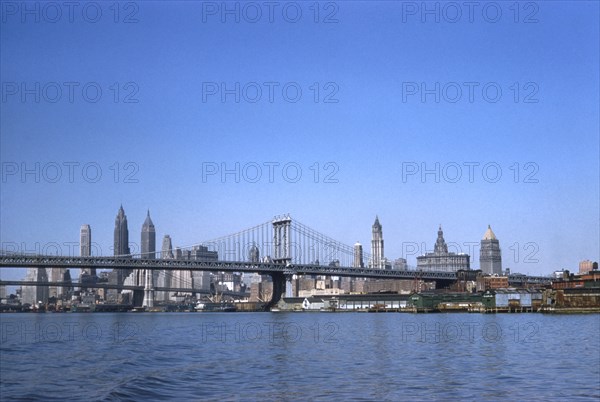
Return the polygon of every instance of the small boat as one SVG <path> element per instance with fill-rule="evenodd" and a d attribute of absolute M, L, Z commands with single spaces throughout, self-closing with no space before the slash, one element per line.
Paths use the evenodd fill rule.
<path fill-rule="evenodd" d="M 209 312 L 233 312 L 237 311 L 236 306 L 231 303 L 199 303 L 195 306 L 196 311 Z"/>

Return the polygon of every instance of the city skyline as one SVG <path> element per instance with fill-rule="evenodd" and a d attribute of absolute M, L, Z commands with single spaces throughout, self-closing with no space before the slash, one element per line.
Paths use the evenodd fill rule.
<path fill-rule="evenodd" d="M 513 11 L 505 7 L 501 21 L 437 21 L 431 16 L 405 15 L 400 3 L 383 2 L 365 12 L 357 1 L 340 4 L 333 23 L 314 23 L 307 8 L 298 24 L 284 20 L 253 22 L 202 14 L 202 7 L 191 2 L 165 10 L 155 3 L 141 3 L 136 23 L 35 22 L 10 15 L 1 26 L 3 97 L 0 124 L 1 187 L 0 242 L 28 250 L 73 242 L 81 224 L 91 224 L 96 244 L 109 253 L 113 236 L 106 222 L 114 217 L 114 205 L 125 204 L 136 230 L 150 208 L 160 236 L 170 234 L 176 244 L 186 245 L 233 232 L 285 210 L 345 243 L 369 245 L 373 217 L 378 214 L 385 226 L 386 254 L 391 259 L 402 255 L 402 242 L 425 244 L 430 251 L 440 222 L 476 265 L 479 259 L 463 243 L 478 243 L 488 223 L 503 241 L 503 265 L 519 272 L 541 274 L 566 267 L 576 271 L 579 260 L 600 260 L 600 208 L 598 114 L 599 95 L 598 4 L 583 2 L 574 7 L 558 2 L 540 4 L 536 22 L 513 21 Z M 295 88 L 302 91 L 302 99 L 291 102 Z M 103 96 L 95 103 L 91 98 L 99 87 Z M 114 50 L 98 45 L 104 41 L 115 44 Z M 53 103 L 57 84 L 63 96 Z M 497 101 L 491 98 L 498 88 L 503 96 Z M 263 98 L 251 102 L 259 89 Z"/>
<path fill-rule="evenodd" d="M 424 259 L 429 255 L 436 255 L 447 253 L 450 258 L 462 258 L 462 254 L 468 257 L 464 267 L 457 261 L 450 265 L 457 264 L 462 266 L 456 269 L 464 269 L 481 270 L 485 273 L 502 274 L 503 270 L 501 263 L 490 271 L 482 263 L 481 246 L 486 247 L 488 256 L 493 255 L 493 260 L 501 258 L 498 254 L 500 250 L 496 236 L 489 225 L 479 243 L 454 241 L 446 243 L 444 239 L 441 224 L 438 230 L 438 236 L 436 242 L 431 246 L 425 241 L 416 241 L 402 242 L 409 254 L 400 255 L 385 255 L 383 249 L 384 234 L 378 215 L 376 215 L 375 222 L 371 227 L 371 260 L 363 261 L 363 265 L 372 268 L 376 266 L 383 269 L 384 262 L 388 269 L 392 269 L 393 264 L 396 259 L 408 259 L 408 269 L 419 269 L 419 259 Z M 173 246 L 171 236 L 165 233 L 161 250 L 156 249 L 156 231 L 148 209 L 145 220 L 141 226 L 141 243 L 128 242 L 128 246 L 134 246 L 130 254 L 123 254 L 110 250 L 109 254 L 104 253 L 103 256 L 113 255 L 130 255 L 140 258 L 182 258 L 174 255 L 174 251 L 181 253 L 181 249 L 192 250 L 191 253 L 198 252 L 192 249 L 209 240 L 204 240 L 190 244 Z M 128 238 L 127 215 L 121 203 L 116 216 L 113 237 L 113 244 L 120 248 L 124 248 L 123 239 Z M 89 242 L 91 235 L 91 224 L 81 225 L 80 236 L 82 243 L 78 244 L 79 252 L 82 256 L 96 244 L 93 240 Z M 4 275 L 5 279 L 18 278 L 17 272 L 25 271 L 21 269 L 9 270 L 9 275 Z M 556 270 L 569 268 L 556 268 L 548 271 L 534 274 L 541 275 L 549 275 Z M 362 256 L 362 247 L 360 241 L 353 246 L 355 254 L 359 245 Z M 520 271 L 509 265 L 505 267 L 513 272 L 530 273 Z M 131 272 L 124 272 L 125 276 L 117 280 L 122 283 Z M 468 262 L 473 261 L 479 261 L 479 266 L 473 266 Z M 162 257 L 162 251 L 170 251 L 166 257 Z M 495 242 L 490 252 L 488 242 Z M 415 254 L 415 244 L 422 248 Z M 161 253 L 159 257 L 153 254 L 157 251 Z M 61 249 L 53 247 L 52 252 Z M 150 280 L 156 284 L 156 277 Z M 435 270 L 433 265 L 428 270 Z M 449 268 L 439 270 L 455 270 Z"/>
<path fill-rule="evenodd" d="M 600 1 L 392 1 L 388 0 L 318 1 L 79 1 L 0 0 L 0 361 L 0 399 L 345 400 L 514 400 L 583 399 L 600 394 L 600 269 Z M 306 372 L 312 367 L 328 368 L 320 373 Z"/>

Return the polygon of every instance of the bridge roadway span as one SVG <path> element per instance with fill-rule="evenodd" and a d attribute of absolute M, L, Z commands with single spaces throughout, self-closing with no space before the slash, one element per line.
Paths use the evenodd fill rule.
<path fill-rule="evenodd" d="M 148 259 L 105 257 L 76 257 L 4 254 L 0 258 L 0 268 L 26 268 L 30 267 L 51 268 L 76 268 L 121 269 L 178 270 L 260 273 L 266 275 L 282 274 L 287 275 L 330 275 L 334 276 L 391 279 L 414 279 L 454 281 L 457 277 L 455 272 L 426 271 L 410 270 L 386 270 L 365 268 L 337 267 L 318 265 L 304 265 L 273 263 L 258 263 L 231 261 L 207 261 L 163 259 Z M 523 282 L 534 283 L 550 283 L 550 277 L 528 276 L 517 274 L 511 274 L 508 282 L 515 283 Z"/>
<path fill-rule="evenodd" d="M 433 280 L 438 279 L 452 280 L 456 278 L 455 272 L 391 271 L 365 268 L 335 267 L 316 265 L 300 265 L 277 263 L 258 263 L 231 261 L 207 261 L 163 259 L 148 259 L 105 257 L 74 257 L 52 256 L 4 255 L 0 257 L 0 268 L 30 267 L 51 268 L 85 268 L 108 269 L 131 269 L 211 271 L 236 272 L 258 273 L 268 275 L 277 274 L 296 275 L 325 275 L 395 279 L 412 279 L 416 277 Z"/>
<path fill-rule="evenodd" d="M 260 263 L 229 261 L 209 261 L 187 260 L 122 258 L 114 257 L 72 257 L 10 254 L 1 254 L 0 259 L 0 268 L 26 268 L 30 267 L 47 268 L 76 268 L 121 269 L 176 270 L 208 271 L 258 273 L 264 275 L 270 275 L 273 279 L 273 287 L 272 300 L 267 304 L 266 309 L 273 307 L 285 292 L 286 282 L 291 279 L 293 275 L 321 275 L 366 278 L 391 279 L 417 279 L 435 281 L 439 284 L 447 285 L 457 280 L 457 274 L 453 272 L 425 271 L 410 270 L 404 271 L 346 267 L 339 267 L 316 265 L 298 265 L 287 263 Z M 509 285 L 521 285 L 525 283 L 550 283 L 550 277 L 536 277 L 514 274 L 509 276 Z"/>

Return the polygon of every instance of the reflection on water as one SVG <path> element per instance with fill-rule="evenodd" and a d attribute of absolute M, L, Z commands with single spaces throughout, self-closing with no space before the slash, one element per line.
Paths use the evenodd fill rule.
<path fill-rule="evenodd" d="M 483 315 L 477 314 L 432 314 L 428 315 L 347 313 L 99 313 L 95 314 L 5 314 L 0 316 L 0 393 L 2 400 L 25 398 L 50 400 L 129 399 L 178 399 L 343 400 L 554 399 L 582 400 L 600 397 L 600 315 L 551 316 L 536 314 Z"/>

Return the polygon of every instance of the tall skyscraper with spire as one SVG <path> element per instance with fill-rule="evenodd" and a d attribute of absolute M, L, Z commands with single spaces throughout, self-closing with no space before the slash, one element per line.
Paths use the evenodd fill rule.
<path fill-rule="evenodd" d="M 129 240 L 128 233 L 127 218 L 121 204 L 115 220 L 114 235 L 114 255 L 126 258 L 130 257 Z M 133 271 L 129 269 L 114 269 L 109 276 L 109 283 L 114 284 L 123 285 L 125 278 Z M 121 293 L 121 291 L 117 291 L 113 289 L 109 289 L 107 292 L 107 299 L 113 302 L 118 302 L 117 293 Z"/>
<path fill-rule="evenodd" d="M 141 235 L 141 259 L 155 259 L 156 255 L 156 236 L 155 227 L 150 217 L 149 210 L 148 210 L 146 218 L 142 226 Z M 143 279 L 144 277 L 144 295 L 143 306 L 148 307 L 153 307 L 154 297 L 154 270 L 144 270 Z"/>
<path fill-rule="evenodd" d="M 499 242 L 489 224 L 488 228 L 483 237 L 480 244 L 480 268 L 482 273 L 491 275 L 496 274 L 501 275 L 502 273 L 501 251 L 499 246 Z"/>
<path fill-rule="evenodd" d="M 148 210 L 146 219 L 142 226 L 141 237 L 141 259 L 156 259 L 156 236 L 155 227 L 150 217 L 149 210 Z"/>
<path fill-rule="evenodd" d="M 114 256 L 129 256 L 130 252 L 128 238 L 128 233 L 127 218 L 124 211 L 122 204 L 119 209 L 118 213 L 115 219 L 114 238 Z"/>
<path fill-rule="evenodd" d="M 91 228 L 89 224 L 83 224 L 80 229 L 80 257 L 87 257 L 91 256 Z M 96 276 L 96 268 L 84 268 L 81 273 L 86 274 L 92 276 Z"/>
<path fill-rule="evenodd" d="M 382 226 L 379 221 L 378 217 L 377 215 L 375 221 L 372 227 L 372 234 L 371 251 L 372 255 L 371 268 L 380 269 L 385 269 L 384 252 L 384 244 L 382 230 Z"/>
<path fill-rule="evenodd" d="M 144 286 L 143 295 L 136 291 L 125 290 L 122 294 L 127 294 L 134 306 L 142 306 L 150 308 L 154 306 L 155 294 L 154 290 L 155 282 L 154 270 L 140 269 L 135 268 L 125 279 L 124 284 L 134 286 Z M 146 218 L 142 226 L 141 233 L 141 259 L 155 259 L 156 255 L 156 234 L 155 227 L 151 219 L 148 210 Z M 157 279 L 161 276 L 156 275 Z M 139 296 L 143 296 L 142 300 Z"/>

